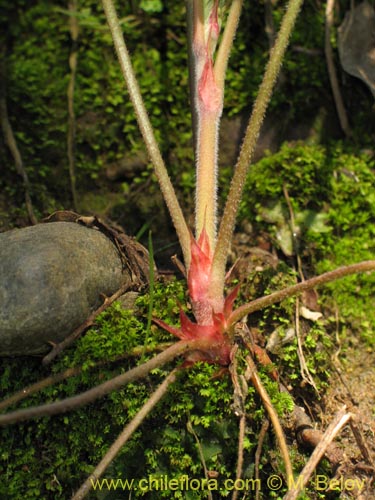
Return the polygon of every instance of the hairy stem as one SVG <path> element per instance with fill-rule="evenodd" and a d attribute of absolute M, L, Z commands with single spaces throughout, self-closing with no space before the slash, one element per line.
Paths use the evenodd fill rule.
<path fill-rule="evenodd" d="M 375 270 L 375 260 L 370 260 L 342 267 L 325 273 L 279 291 L 273 293 L 267 296 L 262 297 L 240 307 L 233 312 L 230 316 L 228 322 L 231 328 L 240 320 L 245 316 L 249 314 L 262 309 L 276 303 L 280 302 L 285 299 L 296 295 L 304 291 L 315 287 L 353 274 Z"/>
<path fill-rule="evenodd" d="M 164 380 L 154 392 L 132 420 L 123 430 L 102 459 L 93 472 L 82 485 L 78 491 L 73 495 L 72 500 L 79 500 L 85 497 L 93 487 L 98 479 L 101 477 L 107 468 L 114 459 L 121 449 L 148 415 L 154 407 L 166 393 L 169 387 L 176 379 L 178 369 L 174 369 Z"/>
<path fill-rule="evenodd" d="M 199 11 L 195 17 L 196 28 L 197 32 L 195 41 L 196 47 L 196 63 L 194 71 L 198 88 L 195 92 L 196 106 L 198 117 L 197 152 L 196 207 L 196 237 L 198 239 L 204 227 L 209 240 L 211 249 L 215 246 L 216 239 L 217 185 L 217 169 L 219 124 L 223 106 L 224 84 L 227 65 L 242 6 L 242 0 L 234 0 L 228 15 L 226 25 L 214 65 L 211 45 L 215 44 L 215 35 L 211 41 L 210 34 L 205 42 L 206 46 L 202 48 L 202 30 Z"/>
<path fill-rule="evenodd" d="M 207 341 L 192 340 L 194 341 L 179 341 L 164 351 L 148 361 L 128 371 L 85 392 L 69 398 L 49 404 L 19 410 L 2 415 L 0 415 L 0 426 L 11 424 L 33 418 L 37 417 L 48 416 L 63 413 L 85 405 L 118 389 L 128 383 L 146 376 L 150 371 L 171 361 L 178 356 L 192 350 L 205 350 L 210 347 Z"/>
<path fill-rule="evenodd" d="M 220 45 L 218 49 L 217 55 L 215 60 L 214 71 L 217 84 L 220 88 L 224 88 L 224 84 L 227 66 L 230 54 L 238 24 L 243 4 L 243 0 L 233 0 L 229 11 Z"/>
<path fill-rule="evenodd" d="M 35 383 L 25 387 L 2 401 L 0 401 L 0 412 L 28 397 L 48 387 L 67 379 L 81 374 L 83 370 L 83 366 L 75 366 L 58 373 L 49 376 Z M 151 353 L 163 351 L 167 348 L 171 346 L 172 342 L 167 342 L 152 346 L 147 346 L 143 345 L 135 347 L 129 352 L 124 353 L 113 358 L 102 360 L 89 367 L 92 370 L 97 369 L 103 366 L 133 357 L 142 356 L 146 353 Z"/>
<path fill-rule="evenodd" d="M 221 293 L 224 287 L 226 262 L 231 243 L 233 233 L 238 210 L 248 169 L 256 144 L 267 107 L 270 100 L 288 43 L 293 28 L 303 0 L 290 0 L 285 14 L 274 46 L 272 50 L 262 83 L 259 90 L 245 135 L 228 196 L 219 230 L 213 262 L 213 273 L 210 292 L 213 296 Z"/>
<path fill-rule="evenodd" d="M 154 135 L 152 126 L 142 99 L 140 91 L 123 36 L 120 25 L 112 0 L 102 0 L 103 5 L 114 43 L 116 51 L 122 71 L 136 114 L 139 126 L 149 155 L 154 166 L 155 172 L 158 179 L 163 196 L 168 208 L 179 239 L 186 267 L 188 268 L 190 264 L 190 234 L 187 226 L 173 187 L 169 178 L 167 171 Z"/>
<path fill-rule="evenodd" d="M 201 234 L 203 229 L 205 229 L 210 243 L 210 248 L 213 249 L 216 241 L 216 223 L 217 201 L 217 165 L 218 127 L 218 122 L 221 114 L 222 106 L 220 106 L 220 110 L 214 113 L 199 113 L 197 170 L 196 185 L 196 219 L 195 224 L 197 240 Z"/>
<path fill-rule="evenodd" d="M 202 1 L 195 1 L 193 13 L 194 31 L 193 47 L 194 51 L 195 103 L 198 121 L 196 156 L 196 189 L 195 212 L 195 224 L 196 238 L 197 240 L 205 228 L 211 250 L 215 246 L 216 236 L 217 184 L 218 128 L 223 105 L 223 89 L 218 86 L 215 77 L 213 65 L 213 54 L 218 35 L 217 12 L 217 0 L 214 0 L 211 12 L 205 14 Z"/>

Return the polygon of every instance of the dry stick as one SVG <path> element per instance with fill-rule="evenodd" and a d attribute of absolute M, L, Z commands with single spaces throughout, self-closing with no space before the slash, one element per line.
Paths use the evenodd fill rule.
<path fill-rule="evenodd" d="M 297 342 L 297 351 L 300 367 L 302 379 L 311 385 L 315 390 L 318 396 L 319 392 L 312 376 L 307 365 L 304 354 L 302 345 L 302 341 L 300 331 L 300 321 L 299 317 L 300 313 L 300 308 L 299 299 L 297 296 L 295 307 L 295 330 Z"/>
<path fill-rule="evenodd" d="M 69 378 L 80 374 L 83 370 L 83 366 L 77 366 L 75 367 L 71 367 L 63 371 L 47 377 L 22 389 L 9 397 L 0 402 L 0 412 L 24 399 L 46 388 Z M 95 369 L 130 357 L 142 355 L 144 352 L 148 353 L 162 351 L 171 346 L 172 342 L 166 342 L 153 346 L 138 346 L 131 350 L 131 352 L 124 353 L 112 359 L 107 360 L 103 360 L 92 365 L 89 369 Z"/>
<path fill-rule="evenodd" d="M 259 395 L 270 418 L 279 444 L 280 449 L 285 465 L 287 480 L 289 484 L 293 477 L 293 471 L 289 454 L 283 431 L 279 419 L 268 394 L 263 385 L 257 372 L 255 364 L 250 355 L 246 355 L 246 360 L 248 367 L 247 375 L 252 382 Z"/>
<path fill-rule="evenodd" d="M 80 394 L 49 404 L 19 410 L 2 415 L 0 415 L 0 426 L 3 426 L 38 417 L 54 415 L 69 411 L 94 401 L 99 398 L 104 396 L 111 392 L 119 389 L 128 383 L 146 376 L 150 371 L 163 365 L 171 361 L 178 356 L 193 350 L 206 350 L 213 346 L 206 340 L 193 340 L 191 341 L 181 341 L 177 342 L 167 349 L 146 362 L 91 389 Z"/>
<path fill-rule="evenodd" d="M 197 156 L 197 137 L 198 119 L 198 115 L 195 103 L 196 103 L 196 84 L 195 86 L 196 77 L 194 69 L 194 53 L 193 48 L 194 28 L 193 24 L 194 16 L 194 9 L 193 0 L 186 0 L 187 22 L 188 58 L 188 62 L 189 72 L 188 70 L 189 86 L 190 108 L 191 113 L 192 129 L 193 140 L 194 158 L 198 157 Z"/>
<path fill-rule="evenodd" d="M 233 329 L 235 324 L 245 316 L 259 310 L 298 294 L 304 291 L 329 282 L 337 280 L 349 275 L 375 270 L 375 260 L 370 260 L 346 266 L 341 267 L 292 286 L 257 299 L 236 309 L 230 316 L 228 320 L 229 325 Z"/>
<path fill-rule="evenodd" d="M 289 416 L 291 422 L 293 422 L 293 427 L 297 440 L 297 442 L 305 446 L 313 449 L 319 444 L 323 437 L 323 432 L 316 428 L 310 417 L 306 412 L 304 408 L 299 406 L 295 403 L 292 411 Z M 342 462 L 344 455 L 343 451 L 334 443 L 331 443 L 325 451 L 325 455 L 330 464 L 332 469 L 336 469 L 338 465 Z M 280 382 L 280 391 L 291 395 L 288 389 Z"/>
<path fill-rule="evenodd" d="M 85 497 L 105 471 L 124 445 L 148 415 L 154 407 L 166 393 L 169 387 L 176 379 L 178 369 L 174 369 L 164 380 L 158 387 L 138 412 L 131 422 L 126 426 L 92 473 L 82 485 L 78 491 L 73 495 L 72 500 L 79 500 Z"/>
<path fill-rule="evenodd" d="M 70 345 L 88 328 L 94 324 L 96 318 L 104 311 L 114 302 L 130 288 L 129 282 L 125 282 L 111 297 L 106 297 L 102 305 L 97 309 L 78 327 L 67 337 L 63 341 L 59 343 L 54 345 L 53 349 L 44 357 L 42 361 L 43 365 L 47 365 L 51 363 L 64 349 Z"/>
<path fill-rule="evenodd" d="M 350 136 L 351 132 L 344 104 L 342 98 L 338 82 L 335 66 L 333 60 L 333 56 L 331 42 L 331 31 L 333 24 L 333 13 L 335 0 L 327 0 L 325 16 L 326 17 L 325 28 L 325 53 L 330 81 L 335 103 L 340 123 L 340 125 L 346 136 Z"/>
<path fill-rule="evenodd" d="M 271 50 L 275 42 L 276 36 L 276 31 L 275 26 L 272 9 L 273 8 L 273 4 L 272 0 L 265 0 L 264 8 L 265 24 L 265 31 L 268 38 L 269 45 L 269 49 Z"/>
<path fill-rule="evenodd" d="M 69 0 L 68 4 L 69 16 L 69 25 L 72 44 L 72 48 L 69 57 L 70 76 L 67 90 L 68 112 L 67 150 L 69 166 L 69 171 L 74 210 L 78 211 L 78 200 L 76 188 L 75 154 L 75 146 L 76 124 L 74 108 L 74 90 L 77 70 L 78 48 L 79 26 L 76 15 L 77 7 L 77 0 Z"/>
<path fill-rule="evenodd" d="M 349 423 L 355 439 L 364 459 L 370 466 L 374 468 L 375 464 L 374 458 L 365 440 L 360 428 L 358 424 L 358 417 L 354 414 L 351 419 Z"/>
<path fill-rule="evenodd" d="M 255 454 L 255 479 L 256 489 L 255 500 L 259 500 L 260 493 L 261 489 L 260 487 L 259 469 L 260 461 L 264 440 L 269 427 L 269 420 L 264 420 L 258 438 L 258 443 L 257 448 Z"/>
<path fill-rule="evenodd" d="M 239 423 L 238 446 L 237 461 L 236 476 L 236 480 L 242 478 L 243 463 L 244 441 L 246 424 L 245 405 L 245 401 L 248 390 L 246 380 L 242 375 L 241 384 L 238 372 L 238 364 L 236 355 L 239 349 L 238 345 L 235 344 L 231 352 L 231 359 L 232 361 L 229 368 L 234 389 L 233 400 L 234 414 L 240 417 Z M 232 500 L 237 500 L 238 496 L 238 490 L 234 489 L 233 491 Z"/>
<path fill-rule="evenodd" d="M 346 413 L 346 406 L 344 405 L 338 412 L 324 434 L 322 439 L 311 455 L 309 460 L 301 472 L 298 478 L 294 481 L 293 477 L 290 478 L 288 485 L 291 490 L 284 496 L 283 500 L 296 500 L 300 492 L 307 484 L 313 472 L 325 453 L 328 447 L 341 429 L 352 417 L 352 413 Z M 292 485 L 294 489 L 290 488 Z"/>
<path fill-rule="evenodd" d="M 30 195 L 30 183 L 22 159 L 9 119 L 6 101 L 6 76 L 5 53 L 5 49 L 4 47 L 0 54 L 0 120 L 5 142 L 9 149 L 14 160 L 16 170 L 23 180 L 25 203 L 30 222 L 35 225 L 38 222 L 35 216 Z"/>
<path fill-rule="evenodd" d="M 239 425 L 238 448 L 237 459 L 236 480 L 241 479 L 242 475 L 243 468 L 243 464 L 244 442 L 246 426 L 246 418 L 245 414 L 240 415 Z M 233 491 L 232 500 L 238 500 L 239 490 L 235 488 Z"/>

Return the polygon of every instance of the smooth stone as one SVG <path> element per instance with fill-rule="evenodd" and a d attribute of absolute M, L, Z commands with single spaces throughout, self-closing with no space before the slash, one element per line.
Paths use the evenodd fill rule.
<path fill-rule="evenodd" d="M 113 243 L 103 234 L 97 230 L 84 227 L 76 223 L 64 222 L 54 222 L 13 230 L 0 234 L 0 356 L 35 355 L 45 353 L 51 348 L 51 344 L 60 342 L 82 323 L 103 301 L 101 294 L 108 296 L 114 293 L 128 277 L 124 274 L 119 254 Z"/>
<path fill-rule="evenodd" d="M 343 22 L 338 30 L 338 46 L 341 65 L 347 73 L 360 79 L 367 84 L 375 98 L 375 13 L 374 8 L 369 2 L 364 1 L 348 11 Z"/>

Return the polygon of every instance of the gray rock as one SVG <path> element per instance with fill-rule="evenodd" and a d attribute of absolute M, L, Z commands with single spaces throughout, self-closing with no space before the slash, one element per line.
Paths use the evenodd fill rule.
<path fill-rule="evenodd" d="M 75 223 L 63 222 L 56 222 L 19 229 L 0 234 L 0 355 L 32 355 L 44 353 L 50 349 L 49 342 L 59 342 L 77 328 L 102 301 L 100 294 L 111 295 L 119 288 L 125 278 L 120 257 L 113 243 L 104 235 L 96 230 L 87 228 Z"/>
<path fill-rule="evenodd" d="M 338 31 L 338 45 L 341 64 L 346 72 L 360 79 L 368 85 L 375 98 L 375 14 L 374 7 L 366 0 L 346 13 L 345 18 Z"/>

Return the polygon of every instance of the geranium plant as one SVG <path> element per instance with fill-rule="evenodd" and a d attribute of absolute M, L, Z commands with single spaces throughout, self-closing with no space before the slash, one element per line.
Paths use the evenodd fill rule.
<path fill-rule="evenodd" d="M 203 360 L 226 368 L 233 364 L 237 347 L 235 338 L 244 326 L 240 321 L 251 313 L 317 286 L 350 274 L 375 270 L 375 261 L 367 261 L 343 267 L 234 308 L 234 304 L 238 293 L 238 287 L 229 291 L 225 289 L 227 262 L 244 185 L 260 129 L 302 1 L 290 0 L 269 58 L 244 138 L 220 222 L 218 216 L 218 165 L 218 134 L 224 99 L 225 74 L 242 7 L 242 0 L 187 0 L 190 61 L 190 96 L 193 119 L 196 178 L 195 209 L 195 226 L 193 230 L 188 227 L 160 152 L 141 95 L 112 0 L 102 1 L 126 84 L 135 110 L 142 135 L 178 236 L 184 262 L 183 266 L 187 281 L 189 300 L 194 318 L 190 318 L 181 310 L 179 327 L 174 327 L 154 317 L 155 323 L 177 337 L 178 341 L 150 360 L 109 381 L 82 394 L 44 406 L 21 410 L 0 416 L 0 424 L 4 425 L 37 416 L 50 415 L 70 410 L 118 388 L 129 382 L 145 376 L 153 369 L 177 357 L 184 356 L 183 368 Z M 172 371 L 122 433 L 90 477 L 73 498 L 83 498 L 92 486 L 91 479 L 100 477 L 120 449 L 167 390 L 176 377 L 177 369 Z M 248 376 L 254 384 L 266 406 L 276 430 L 286 465 L 287 476 L 292 476 L 292 471 L 281 429 L 269 399 L 252 367 Z M 244 333 L 242 346 L 252 349 Z M 252 366 L 251 359 L 247 356 L 248 364 Z M 236 474 L 241 475 L 240 464 Z M 236 377 L 234 373 L 233 378 L 236 387 Z"/>

